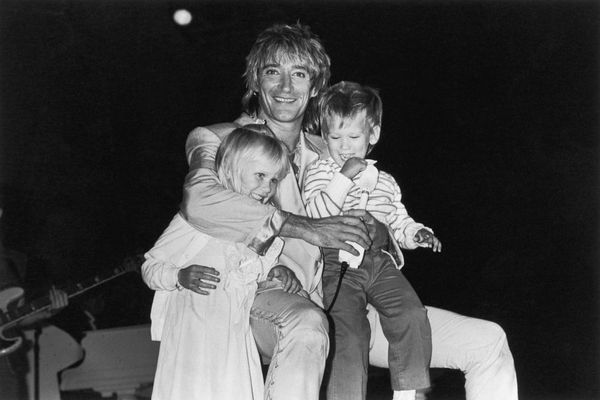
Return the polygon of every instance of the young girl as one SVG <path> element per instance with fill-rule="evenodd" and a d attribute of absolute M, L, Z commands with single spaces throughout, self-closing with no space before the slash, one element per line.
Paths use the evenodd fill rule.
<path fill-rule="evenodd" d="M 151 250 L 145 256 L 146 260 L 142 267 L 143 279 L 150 288 L 156 291 L 151 311 L 152 327 L 152 339 L 161 341 L 152 397 L 153 400 L 193 399 L 204 400 L 251 399 L 258 400 L 263 398 L 263 378 L 259 357 L 249 324 L 249 314 L 256 292 L 277 288 L 302 295 L 301 284 L 287 267 L 276 264 L 284 242 L 277 237 L 264 256 L 259 256 L 242 243 L 235 243 L 208 236 L 196 230 L 177 214 Z M 275 192 L 279 182 L 288 172 L 288 154 L 285 146 L 273 137 L 263 133 L 267 126 L 253 125 L 236 129 L 223 140 L 217 153 L 215 165 L 220 180 L 227 189 L 246 195 L 262 203 L 268 202 Z"/>

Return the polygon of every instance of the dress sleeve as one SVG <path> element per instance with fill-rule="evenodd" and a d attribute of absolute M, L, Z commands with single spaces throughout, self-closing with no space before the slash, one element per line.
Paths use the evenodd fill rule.
<path fill-rule="evenodd" d="M 308 216 L 315 218 L 321 218 L 329 216 L 340 215 L 347 195 L 353 185 L 352 181 L 342 174 L 334 171 L 321 161 L 317 161 L 310 166 L 307 170 L 303 190 L 303 197 L 306 205 Z"/>
<path fill-rule="evenodd" d="M 173 264 L 156 258 L 149 251 L 145 256 L 146 259 L 141 268 L 142 278 L 149 288 L 153 290 L 175 290 L 178 286 L 178 274 L 179 268 Z"/>
<path fill-rule="evenodd" d="M 184 253 L 189 252 L 187 249 L 192 241 L 194 234 L 198 234 L 176 214 L 168 226 L 157 240 L 152 248 L 144 254 L 145 260 L 141 267 L 141 271 L 142 279 L 150 289 L 158 291 L 171 291 L 178 288 L 178 272 L 181 266 L 176 264 L 176 259 L 181 257 Z"/>
<path fill-rule="evenodd" d="M 222 129 L 216 133 L 207 128 L 196 128 L 188 136 L 186 143 L 186 154 L 190 170 L 185 179 L 183 190 L 183 197 L 180 209 L 184 218 L 199 231 L 214 237 L 235 242 L 242 242 L 259 254 L 264 254 L 280 230 L 287 217 L 287 213 L 279 210 L 272 205 L 262 204 L 248 197 L 227 189 L 221 184 L 214 169 L 215 156 L 222 137 L 230 132 Z"/>

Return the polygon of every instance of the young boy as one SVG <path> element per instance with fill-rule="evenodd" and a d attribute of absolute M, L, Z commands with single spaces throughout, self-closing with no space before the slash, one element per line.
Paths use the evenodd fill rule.
<path fill-rule="evenodd" d="M 365 400 L 366 392 L 370 330 L 366 315 L 367 302 L 373 305 L 379 313 L 384 333 L 389 342 L 389 363 L 394 399 L 415 399 L 416 390 L 429 387 L 429 367 L 431 352 L 431 332 L 425 309 L 414 290 L 399 269 L 391 255 L 382 249 L 372 249 L 366 252 L 359 268 L 348 268 L 340 283 L 341 264 L 338 250 L 324 249 L 325 266 L 323 276 L 324 303 L 327 308 L 335 298 L 335 304 L 330 310 L 335 338 L 331 370 L 327 390 L 328 399 Z M 318 160 L 307 169 L 303 192 L 309 215 L 314 218 L 337 215 L 358 207 L 365 190 L 360 186 L 365 174 L 378 171 L 364 158 L 379 139 L 381 127 L 382 103 L 377 91 L 369 87 L 350 82 L 340 82 L 327 90 L 318 102 L 322 133 L 329 150 L 329 158 Z M 388 225 L 397 244 L 402 248 L 430 247 L 435 252 L 441 251 L 441 244 L 432 231 L 411 219 L 401 201 L 401 192 L 392 175 L 380 171 L 369 194 L 366 208 L 375 218 Z M 339 283 L 339 296 L 334 297 Z M 356 385 L 362 385 L 362 391 L 358 390 Z M 397 250 L 401 264 L 401 252 Z"/>

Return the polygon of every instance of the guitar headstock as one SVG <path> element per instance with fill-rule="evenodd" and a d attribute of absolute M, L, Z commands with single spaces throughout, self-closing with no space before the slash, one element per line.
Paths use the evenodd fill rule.
<path fill-rule="evenodd" d="M 145 259 L 143 254 L 136 254 L 131 256 L 128 256 L 124 259 L 119 268 L 123 272 L 135 272 L 140 273 L 140 268 L 143 263 Z"/>

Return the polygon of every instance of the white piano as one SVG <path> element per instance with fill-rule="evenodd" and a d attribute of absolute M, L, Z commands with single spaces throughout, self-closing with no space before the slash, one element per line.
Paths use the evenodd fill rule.
<path fill-rule="evenodd" d="M 153 381 L 158 356 L 159 342 L 152 342 L 150 336 L 150 325 L 133 326 L 91 331 L 86 332 L 81 344 L 85 352 L 83 363 L 71 369 L 66 369 L 61 372 L 60 391 L 69 391 L 91 389 L 99 393 L 104 397 L 110 397 L 116 394 L 119 400 L 131 400 L 143 397 L 150 398 L 151 386 Z"/>

